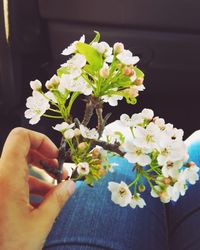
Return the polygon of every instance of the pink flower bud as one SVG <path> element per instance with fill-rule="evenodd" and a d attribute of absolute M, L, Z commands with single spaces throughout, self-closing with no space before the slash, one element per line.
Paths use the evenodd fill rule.
<path fill-rule="evenodd" d="M 102 78 L 108 78 L 110 73 L 109 70 L 109 68 L 105 67 L 104 67 L 100 69 L 99 73 Z"/>

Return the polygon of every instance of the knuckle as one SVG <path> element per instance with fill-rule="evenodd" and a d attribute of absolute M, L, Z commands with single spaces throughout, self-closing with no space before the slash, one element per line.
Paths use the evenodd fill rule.
<path fill-rule="evenodd" d="M 27 134 L 26 129 L 21 127 L 17 127 L 13 129 L 12 129 L 10 133 L 12 135 L 18 135 L 22 136 Z"/>

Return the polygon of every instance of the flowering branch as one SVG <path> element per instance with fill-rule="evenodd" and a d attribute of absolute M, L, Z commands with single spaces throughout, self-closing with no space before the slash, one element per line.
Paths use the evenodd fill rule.
<path fill-rule="evenodd" d="M 33 91 L 32 96 L 27 98 L 25 116 L 32 125 L 38 123 L 42 116 L 50 118 L 62 118 L 63 122 L 52 128 L 62 134 L 62 139 L 60 144 L 57 169 L 47 166 L 42 161 L 41 164 L 45 170 L 56 178 L 58 183 L 62 181 L 62 171 L 64 166 L 67 170 L 69 178 L 76 180 L 83 180 L 91 187 L 108 172 L 113 172 L 116 164 L 110 162 L 110 155 L 117 155 L 124 158 L 131 164 L 133 179 L 130 184 L 123 183 L 109 182 L 108 188 L 111 192 L 111 198 L 114 203 L 123 207 L 129 205 L 133 208 L 138 206 L 142 209 L 146 204 L 141 194 L 146 190 L 146 182 L 150 187 L 152 197 L 159 198 L 161 202 L 166 203 L 178 200 L 180 196 L 184 195 L 189 185 L 194 185 L 199 178 L 198 172 L 199 168 L 193 163 L 184 164 L 188 159 L 187 149 L 183 141 L 183 130 L 175 128 L 171 123 L 165 123 L 164 119 L 154 116 L 154 112 L 150 109 L 143 109 L 140 113 L 131 115 L 122 114 L 119 120 L 112 125 L 106 125 L 111 114 L 102 115 L 105 103 L 115 107 L 123 98 L 128 104 L 135 105 L 140 92 L 145 89 L 143 84 L 144 74 L 136 65 L 140 59 L 129 50 L 125 49 L 122 43 L 116 42 L 112 47 L 106 42 L 100 42 L 100 35 L 97 31 L 95 38 L 89 43 L 85 43 L 85 36 L 74 42 L 61 53 L 70 57 L 45 84 L 47 91 L 43 91 L 42 84 L 39 80 L 31 81 L 30 85 Z M 79 95 L 84 95 L 86 103 L 82 123 L 77 118 L 73 119 L 72 108 Z M 97 117 L 97 127 L 91 129 L 87 127 L 94 115 L 95 110 Z M 57 115 L 46 114 L 46 110 L 52 112 Z"/>

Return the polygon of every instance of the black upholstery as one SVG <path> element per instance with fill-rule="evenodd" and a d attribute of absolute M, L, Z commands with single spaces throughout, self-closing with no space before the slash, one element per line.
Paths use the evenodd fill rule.
<path fill-rule="evenodd" d="M 199 13 L 200 5 L 199 1 L 177 0 L 173 1 L 155 0 L 126 0 L 122 1 L 108 0 L 97 1 L 87 0 L 83 1 L 79 0 L 70 1 L 60 0 L 17 0 L 8 0 L 10 29 L 9 44 L 5 39 L 3 12 L 3 4 L 1 0 L 0 13 L 0 112 L 2 122 L 0 126 L 0 144 L 2 144 L 8 132 L 12 127 L 21 125 L 29 126 L 23 117 L 23 113 L 25 109 L 25 100 L 30 94 L 29 81 L 37 78 L 45 82 L 66 58 L 59 54 L 64 48 L 83 34 L 90 40 L 94 35 L 93 30 L 99 30 L 103 40 L 112 44 L 117 41 L 121 41 L 132 51 L 141 58 L 139 65 L 145 73 L 145 82 L 146 90 L 139 96 L 137 105 L 129 106 L 122 102 L 122 106 L 115 109 L 107 107 L 107 111 L 114 111 L 110 121 L 118 118 L 120 113 L 124 112 L 131 113 L 138 112 L 145 107 L 152 108 L 158 116 L 164 117 L 166 121 L 173 123 L 177 127 L 184 128 L 186 136 L 200 127 L 198 112 L 200 101 L 199 97 L 200 89 L 199 81 L 200 65 L 200 20 Z M 48 133 L 46 121 L 33 128 Z M 80 116 L 80 103 L 77 103 L 76 114 Z"/>

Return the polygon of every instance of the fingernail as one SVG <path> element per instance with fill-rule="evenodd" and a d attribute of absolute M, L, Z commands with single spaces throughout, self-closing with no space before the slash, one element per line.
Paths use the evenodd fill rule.
<path fill-rule="evenodd" d="M 61 187 L 62 185 L 61 190 L 62 188 L 63 192 L 67 192 L 65 191 L 67 190 L 71 196 L 74 192 L 75 190 L 75 183 L 73 181 L 69 180 L 66 181 L 62 182 Z"/>

